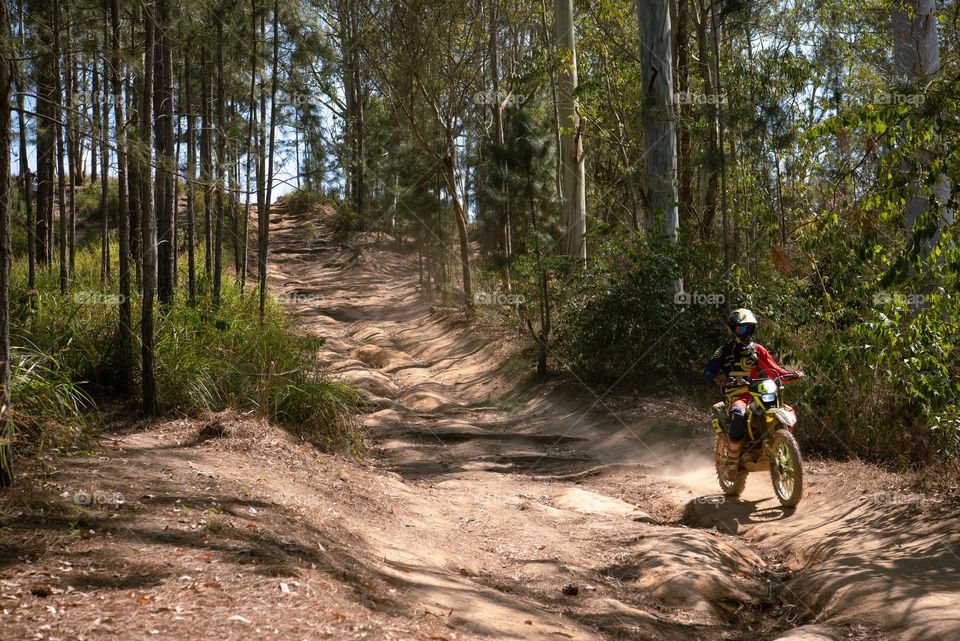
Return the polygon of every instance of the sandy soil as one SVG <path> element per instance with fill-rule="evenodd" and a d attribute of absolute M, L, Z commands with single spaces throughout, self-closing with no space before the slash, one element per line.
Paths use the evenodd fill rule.
<path fill-rule="evenodd" d="M 903 480 L 860 463 L 809 463 L 805 498 L 796 511 L 780 509 L 766 475 L 752 475 L 741 501 L 720 496 L 712 469 L 712 439 L 700 408 L 683 399 L 622 399 L 571 379 L 537 385 L 510 358 L 517 345 L 510 332 L 480 328 L 429 304 L 418 291 L 414 261 L 362 237 L 346 248 L 333 243 L 328 218 L 293 218 L 280 209 L 273 224 L 271 276 L 307 331 L 327 338 L 323 354 L 333 374 L 366 390 L 371 399 L 361 420 L 369 451 L 361 462 L 319 453 L 276 428 L 233 413 L 133 426 L 107 434 L 96 456 L 50 461 L 0 500 L 0 639 L 636 639 L 691 640 L 960 639 L 960 538 L 955 502 L 903 490 Z"/>

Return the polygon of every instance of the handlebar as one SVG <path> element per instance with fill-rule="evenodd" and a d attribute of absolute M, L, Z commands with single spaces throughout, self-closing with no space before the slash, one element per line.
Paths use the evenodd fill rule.
<path fill-rule="evenodd" d="M 723 384 L 723 386 L 749 387 L 752 383 L 769 378 L 774 378 L 778 384 L 782 382 L 790 382 L 802 379 L 806 377 L 805 373 L 801 371 L 795 371 L 784 374 L 771 377 L 754 378 L 738 377 L 734 377 L 726 380 Z"/>

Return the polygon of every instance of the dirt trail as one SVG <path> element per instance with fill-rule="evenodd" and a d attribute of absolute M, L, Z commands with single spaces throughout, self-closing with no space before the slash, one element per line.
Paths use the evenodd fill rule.
<path fill-rule="evenodd" d="M 362 420 L 371 455 L 364 464 L 318 454 L 276 430 L 230 415 L 153 426 L 118 437 L 97 459 L 67 461 L 48 482 L 53 493 L 87 485 L 134 497 L 112 515 L 95 510 L 70 542 L 53 537 L 61 516 L 43 522 L 25 496 L 7 502 L 4 514 L 36 521 L 16 524 L 0 562 L 0 595 L 10 640 L 47 625 L 36 638 L 129 638 L 638 639 L 770 639 L 819 641 L 825 639 L 960 640 L 960 540 L 954 508 L 897 490 L 897 479 L 858 464 L 810 464 L 807 496 L 795 512 L 779 509 L 766 476 L 751 478 L 742 501 L 719 497 L 709 457 L 712 442 L 695 408 L 654 400 L 613 407 L 602 391 L 571 383 L 536 388 L 510 367 L 511 337 L 484 335 L 473 326 L 433 310 L 419 295 L 413 261 L 372 242 L 336 245 L 327 218 L 292 217 L 280 208 L 273 222 L 271 277 L 307 330 L 327 338 L 323 355 L 334 374 L 367 390 L 371 401 Z M 78 587 L 63 567 L 95 577 Z M 30 559 L 28 549 L 44 539 L 46 551 Z M 132 585 L 112 587 L 110 573 Z M 115 605 L 128 591 L 132 604 Z"/>
<path fill-rule="evenodd" d="M 709 458 L 709 435 L 656 410 L 628 418 L 608 410 L 598 391 L 577 386 L 540 393 L 499 374 L 507 351 L 470 328 L 433 314 L 418 293 L 410 261 L 369 244 L 358 261 L 343 251 L 317 269 L 297 252 L 303 220 L 286 220 L 277 237 L 287 250 L 274 267 L 277 282 L 291 292 L 320 295 L 320 299 L 298 307 L 306 326 L 331 339 L 327 356 L 332 367 L 369 392 L 381 409 L 366 416 L 365 425 L 380 465 L 403 479 L 405 530 L 386 530 L 371 537 L 387 563 L 402 568 L 412 597 L 450 611 L 451 623 L 485 636 L 588 638 L 596 633 L 655 638 L 724 637 L 746 628 L 772 638 L 862 638 L 960 639 L 960 535 L 951 512 L 918 496 L 884 490 L 882 485 L 842 487 L 845 466 L 812 466 L 808 497 L 798 512 L 785 512 L 774 499 L 765 474 L 752 479 L 742 502 L 719 497 Z M 562 595 L 564 585 L 578 586 L 576 598 Z"/>

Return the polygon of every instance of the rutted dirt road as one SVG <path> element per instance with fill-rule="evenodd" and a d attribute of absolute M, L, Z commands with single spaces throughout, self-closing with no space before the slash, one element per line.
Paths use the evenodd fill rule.
<path fill-rule="evenodd" d="M 318 454 L 274 429 L 233 415 L 147 426 L 106 441 L 100 458 L 61 462 L 59 471 L 42 477 L 52 498 L 85 487 L 128 495 L 125 505 L 92 512 L 78 528 L 67 510 L 23 496 L 8 496 L 3 513 L 12 533 L 0 556 L 0 638 L 87 638 L 666 639 L 925 639 L 960 640 L 960 538 L 955 507 L 897 489 L 899 480 L 860 464 L 811 463 L 807 496 L 795 512 L 779 509 L 765 474 L 752 478 L 741 501 L 719 497 L 709 457 L 712 442 L 696 409 L 662 400 L 618 404 L 577 381 L 537 387 L 510 366 L 511 337 L 485 335 L 469 324 L 436 312 L 420 297 L 413 261 L 373 242 L 343 248 L 332 243 L 328 219 L 292 218 L 281 209 L 274 223 L 271 275 L 306 329 L 326 338 L 324 356 L 334 374 L 368 391 L 370 403 L 362 422 L 370 451 L 365 464 Z M 31 544 L 45 550 L 31 557 Z"/>
<path fill-rule="evenodd" d="M 408 586 L 408 597 L 432 604 L 468 631 L 487 636 L 587 638 L 593 634 L 647 638 L 711 638 L 715 636 L 810 638 L 892 636 L 960 639 L 960 540 L 956 524 L 918 497 L 886 490 L 880 482 L 868 489 L 838 487 L 850 466 L 814 466 L 809 495 L 796 514 L 783 511 L 773 499 L 766 474 L 753 479 L 742 501 L 725 502 L 718 494 L 709 455 L 709 435 L 652 404 L 647 414 L 610 412 L 601 390 L 573 384 L 544 393 L 500 373 L 507 353 L 471 327 L 433 315 L 418 293 L 411 261 L 372 245 L 354 262 L 343 252 L 317 269 L 298 250 L 302 221 L 290 221 L 276 236 L 289 252 L 274 264 L 276 283 L 289 293 L 319 297 L 299 308 L 306 327 L 328 337 L 330 367 L 369 392 L 380 410 L 367 415 L 365 425 L 379 465 L 399 475 L 405 489 L 404 528 L 375 534 L 377 550 Z M 873 476 L 868 470 L 849 470 L 852 477 Z M 577 586 L 576 597 L 564 596 L 564 586 Z"/>

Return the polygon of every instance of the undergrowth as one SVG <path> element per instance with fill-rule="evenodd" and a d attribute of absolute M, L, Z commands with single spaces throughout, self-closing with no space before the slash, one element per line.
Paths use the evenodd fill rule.
<path fill-rule="evenodd" d="M 179 287 L 173 305 L 155 307 L 155 352 L 159 407 L 164 414 L 194 415 L 228 408 L 274 421 L 300 437 L 327 450 L 358 451 L 362 444 L 354 431 L 353 410 L 363 401 L 360 391 L 330 378 L 321 366 L 317 355 L 323 340 L 301 335 L 277 303 L 269 299 L 262 322 L 254 288 L 242 293 L 232 277 L 224 276 L 221 301 L 213 301 L 206 280 L 199 278 L 200 295 L 193 301 Z M 118 339 L 117 244 L 112 245 L 112 276 L 101 283 L 99 243 L 93 239 L 76 253 L 76 271 L 67 294 L 60 293 L 58 268 L 38 267 L 35 290 L 28 290 L 26 261 L 18 260 L 13 265 L 12 286 L 13 406 L 18 449 L 35 453 L 87 448 L 97 428 L 88 419 L 98 402 L 125 399 L 132 409 L 138 406 L 141 377 L 138 357 L 124 364 Z M 133 324 L 133 355 L 140 355 L 140 294 L 133 294 L 131 301 Z M 181 283 L 186 281 L 185 266 L 181 266 Z"/>

